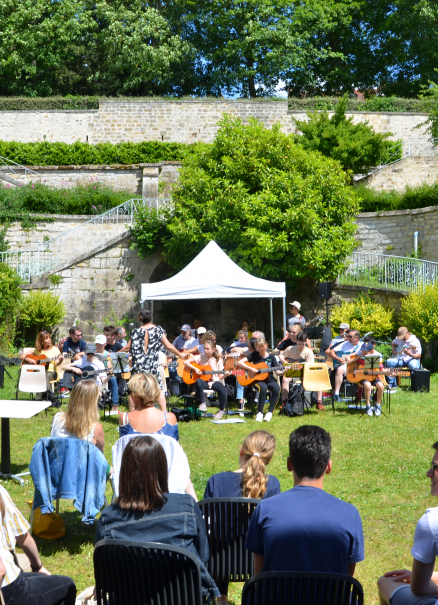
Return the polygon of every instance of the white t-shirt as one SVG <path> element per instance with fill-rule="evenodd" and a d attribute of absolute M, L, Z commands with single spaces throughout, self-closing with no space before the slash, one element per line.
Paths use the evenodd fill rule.
<path fill-rule="evenodd" d="M 180 351 L 182 349 L 190 349 L 195 347 L 199 345 L 199 343 L 198 339 L 192 337 L 188 340 L 184 340 L 184 339 L 181 334 L 174 340 L 172 344 Z"/>
<path fill-rule="evenodd" d="M 349 341 L 345 341 L 332 349 L 338 357 L 342 357 L 357 353 L 363 346 L 363 342 L 361 341 L 356 345 L 352 345 Z M 338 361 L 334 359 L 333 363 L 335 369 L 341 365 Z"/>
<path fill-rule="evenodd" d="M 434 507 L 426 510 L 426 512 L 419 520 L 416 527 L 414 537 L 414 543 L 411 550 L 412 556 L 417 560 L 423 563 L 430 563 L 435 560 L 438 550 L 438 507 Z"/>
<path fill-rule="evenodd" d="M 58 438 L 79 438 L 73 434 L 68 432 L 65 428 L 65 413 L 57 413 L 53 418 L 51 429 L 51 437 Z M 95 426 L 94 425 L 89 434 L 85 436 L 82 440 L 92 443 L 94 443 Z"/>
<path fill-rule="evenodd" d="M 406 354 L 402 352 L 407 348 L 412 349 L 415 354 L 421 354 L 422 352 L 421 344 L 417 337 L 411 334 L 407 340 L 399 338 L 394 339 L 393 342 L 394 346 L 396 347 L 397 353 L 402 359 L 405 364 L 412 360 L 411 354 L 406 353 Z"/>
<path fill-rule="evenodd" d="M 0 558 L 2 559 L 6 569 L 6 574 L 2 584 L 2 588 L 8 585 L 18 578 L 21 571 L 16 565 L 13 556 L 10 551 L 15 549 L 16 543 L 16 537 L 24 535 L 29 529 L 29 525 L 15 505 L 6 489 L 0 485 L 0 493 L 5 505 L 5 514 L 4 518 L 0 517 Z"/>
<path fill-rule="evenodd" d="M 82 369 L 88 366 L 92 366 L 96 370 L 105 370 L 105 367 L 103 363 L 95 357 L 92 358 L 94 359 L 90 362 L 85 355 L 78 360 L 72 364 Z M 98 384 L 102 384 L 102 378 L 106 378 L 106 372 L 101 374 L 97 374 L 92 376 L 91 378 L 95 379 Z"/>

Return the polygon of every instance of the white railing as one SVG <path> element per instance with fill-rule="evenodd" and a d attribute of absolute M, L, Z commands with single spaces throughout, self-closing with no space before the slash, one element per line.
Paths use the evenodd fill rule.
<path fill-rule="evenodd" d="M 24 176 L 24 184 L 27 184 L 28 177 L 34 177 L 39 183 L 43 176 L 45 180 L 55 180 L 54 178 L 48 175 L 42 175 L 42 174 L 27 167 L 19 164 L 5 157 L 0 156 L 0 166 L 4 166 L 8 169 L 7 172 L 1 169 L 0 170 L 0 177 L 3 173 L 8 178 L 8 172 L 12 172 L 14 176 L 7 179 L 11 184 L 13 179 L 15 181 L 18 187 L 22 182 L 21 180 Z"/>
<path fill-rule="evenodd" d="M 426 152 L 430 154 L 434 154 L 437 152 L 435 147 L 438 143 L 438 139 L 432 139 L 425 137 L 418 137 L 416 138 L 410 138 L 404 141 L 400 141 L 393 146 L 388 148 L 389 156 L 386 161 L 381 163 L 374 171 L 379 170 L 396 162 L 408 157 L 422 155 Z"/>
<path fill-rule="evenodd" d="M 438 263 L 419 259 L 366 253 L 353 253 L 350 258 L 348 267 L 338 278 L 340 284 L 382 288 L 401 291 L 415 292 L 423 289 L 427 285 L 432 285 L 438 281 Z"/>
<path fill-rule="evenodd" d="M 146 206 L 157 209 L 170 203 L 170 198 L 152 198 L 144 199 L 138 198 L 129 200 L 120 205 L 81 224 L 53 238 L 41 243 L 36 250 L 9 251 L 0 253 L 0 262 L 5 262 L 14 268 L 18 273 L 23 281 L 30 281 L 31 277 L 38 276 L 70 260 L 84 252 L 103 245 L 133 226 L 135 219 L 135 215 L 140 208 Z"/>

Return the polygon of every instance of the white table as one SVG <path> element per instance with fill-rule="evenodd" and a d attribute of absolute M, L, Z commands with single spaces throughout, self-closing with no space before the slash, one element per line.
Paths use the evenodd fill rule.
<path fill-rule="evenodd" d="M 15 475 L 11 474 L 10 445 L 10 418 L 24 419 L 28 419 L 34 416 L 51 405 L 51 401 L 33 400 L 0 400 L 1 436 L 1 458 L 0 477 L 8 477 L 17 480 L 24 487 L 24 482 L 20 477 L 31 474 L 28 472 Z"/>

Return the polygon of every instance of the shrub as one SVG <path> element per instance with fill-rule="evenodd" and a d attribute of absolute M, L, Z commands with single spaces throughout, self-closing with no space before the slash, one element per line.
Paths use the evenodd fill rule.
<path fill-rule="evenodd" d="M 37 290 L 31 290 L 28 295 L 24 297 L 20 309 L 20 321 L 25 329 L 34 328 L 36 335 L 40 330 L 45 329 L 51 332 L 57 324 L 58 324 L 64 319 L 66 312 L 64 303 L 60 300 L 58 296 L 49 291 Z"/>
<path fill-rule="evenodd" d="M 19 276 L 11 267 L 4 263 L 0 263 L 0 350 L 7 351 L 11 348 L 14 338 L 17 313 L 19 306 L 22 292 L 20 286 L 21 281 Z"/>
<path fill-rule="evenodd" d="M 360 204 L 360 208 L 362 212 L 373 212 L 388 211 L 420 208 L 438 205 L 438 182 L 430 184 L 425 183 L 415 187 L 407 186 L 404 191 L 400 192 L 395 190 L 387 191 L 376 191 L 364 185 L 353 188 Z"/>
<path fill-rule="evenodd" d="M 388 149 L 397 142 L 387 140 L 391 133 L 377 133 L 367 122 L 354 124 L 352 117 L 347 118 L 346 111 L 348 99 L 344 96 L 337 105 L 334 113 L 330 118 L 328 111 L 316 112 L 307 112 L 308 120 L 293 119 L 301 133 L 295 136 L 295 141 L 309 150 L 318 151 L 328 157 L 340 161 L 345 170 L 351 170 L 354 174 L 367 173 L 370 168 L 378 165 L 386 160 L 388 156 Z"/>
<path fill-rule="evenodd" d="M 433 285 L 426 286 L 423 291 L 411 293 L 402 300 L 400 319 L 402 325 L 406 325 L 417 337 L 421 338 L 427 342 L 434 340 L 438 340 L 438 282 Z"/>
<path fill-rule="evenodd" d="M 99 103 L 98 97 L 68 95 L 64 97 L 60 96 L 44 97 L 0 97 L 0 111 L 23 111 L 60 110 L 76 110 L 99 109 Z"/>
<path fill-rule="evenodd" d="M 406 112 L 426 112 L 427 108 L 426 104 L 422 99 L 416 98 L 384 97 L 377 97 L 375 96 L 365 101 L 360 101 L 348 98 L 347 107 L 347 111 L 363 111 Z M 288 98 L 288 104 L 289 110 L 294 111 L 323 110 L 333 111 L 336 107 L 341 97 L 318 96 L 303 98 Z"/>
<path fill-rule="evenodd" d="M 390 334 L 394 327 L 394 322 L 393 318 L 394 310 L 385 308 L 383 305 L 372 300 L 370 296 L 362 293 L 359 297 L 352 301 L 344 301 L 341 306 L 333 307 L 331 314 L 331 321 L 332 325 L 337 326 L 343 322 L 349 323 L 350 328 L 359 330 L 362 335 L 368 332 L 373 332 L 374 336 L 380 338 Z"/>

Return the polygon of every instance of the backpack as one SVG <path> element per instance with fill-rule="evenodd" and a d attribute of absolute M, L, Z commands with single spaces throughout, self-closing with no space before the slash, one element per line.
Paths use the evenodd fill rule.
<path fill-rule="evenodd" d="M 304 389 L 301 383 L 295 383 L 289 393 L 288 399 L 283 406 L 282 411 L 283 414 L 289 417 L 302 416 L 304 413 Z"/>

